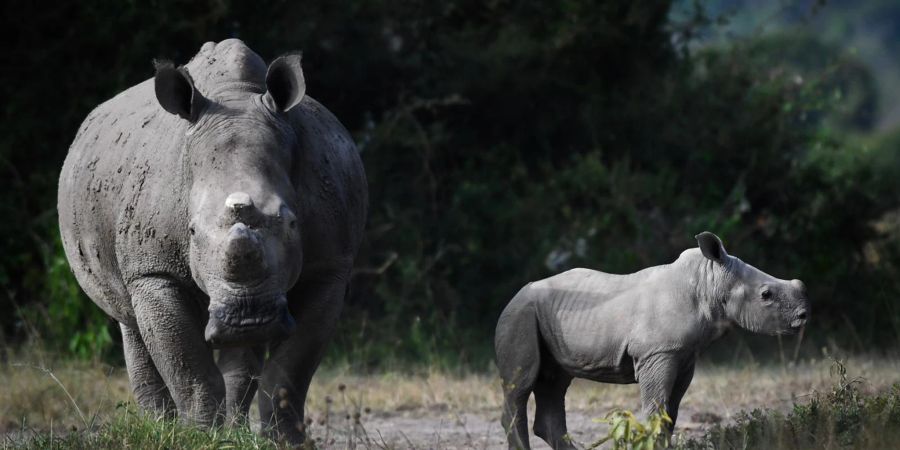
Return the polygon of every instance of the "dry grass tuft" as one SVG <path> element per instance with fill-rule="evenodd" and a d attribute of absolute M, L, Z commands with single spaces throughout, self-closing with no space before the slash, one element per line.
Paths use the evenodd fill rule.
<path fill-rule="evenodd" d="M 81 429 L 113 411 L 118 403 L 132 400 L 126 370 L 94 362 L 60 360 L 40 351 L 23 351 L 10 355 L 8 362 L 0 364 L 0 433 L 24 429 L 49 429 L 51 425 L 64 429 Z"/>

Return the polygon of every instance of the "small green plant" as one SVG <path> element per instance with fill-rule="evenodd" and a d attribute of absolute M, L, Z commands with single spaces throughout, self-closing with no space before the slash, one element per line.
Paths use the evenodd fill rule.
<path fill-rule="evenodd" d="M 587 448 L 594 449 L 607 442 L 612 442 L 614 450 L 650 450 L 669 447 L 669 428 L 672 424 L 672 420 L 664 410 L 660 408 L 658 412 L 651 415 L 646 422 L 640 421 L 631 411 L 623 410 L 615 410 L 606 415 L 603 419 L 595 419 L 596 422 L 606 423 L 610 425 L 608 434 Z"/>

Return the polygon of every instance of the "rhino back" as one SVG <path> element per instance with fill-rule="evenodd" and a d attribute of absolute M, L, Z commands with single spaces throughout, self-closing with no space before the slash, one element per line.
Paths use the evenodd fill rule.
<path fill-rule="evenodd" d="M 608 382 L 634 382 L 635 365 L 639 366 L 643 360 L 655 354 L 674 353 L 694 354 L 705 343 L 709 328 L 700 315 L 688 292 L 683 287 L 690 276 L 681 265 L 665 265 L 648 268 L 630 275 L 614 275 L 586 269 L 576 269 L 531 284 L 542 335 L 555 358 L 577 376 Z"/>
<path fill-rule="evenodd" d="M 126 283 L 143 274 L 154 272 L 187 274 L 183 244 L 178 238 L 179 222 L 185 220 L 186 208 L 182 188 L 180 156 L 186 123 L 163 111 L 155 100 L 151 79 L 129 89 L 97 107 L 83 123 L 69 151 L 60 176 L 58 199 L 60 227 L 63 245 L 74 273 L 87 294 L 112 317 L 123 323 L 133 323 L 133 315 Z"/>

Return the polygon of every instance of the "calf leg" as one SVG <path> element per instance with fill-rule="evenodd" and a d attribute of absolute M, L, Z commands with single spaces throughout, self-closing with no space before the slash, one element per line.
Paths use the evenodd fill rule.
<path fill-rule="evenodd" d="M 554 449 L 575 449 L 567 434 L 565 411 L 565 395 L 573 377 L 560 371 L 554 371 L 554 373 L 540 376 L 535 385 L 534 391 L 536 406 L 534 429 L 534 433 L 545 441 Z"/>
<path fill-rule="evenodd" d="M 510 449 L 530 449 L 527 424 L 527 402 L 531 391 L 524 389 L 515 389 L 505 393 L 502 417 L 501 422 L 506 433 Z"/>
<path fill-rule="evenodd" d="M 694 369 L 694 364 L 692 362 L 679 373 L 676 379 L 670 396 L 667 405 L 667 412 L 672 421 L 671 428 L 673 431 L 677 420 L 680 402 L 684 395 L 692 380 Z"/>
<path fill-rule="evenodd" d="M 145 411 L 157 417 L 173 415 L 175 411 L 175 406 L 168 389 L 156 368 L 138 331 L 124 324 L 120 324 L 125 359 L 131 387 L 139 406 Z"/>
<path fill-rule="evenodd" d="M 674 355 L 660 354 L 651 357 L 641 363 L 637 375 L 641 393 L 642 409 L 642 419 L 645 420 L 661 409 L 665 409 L 666 413 L 673 419 L 673 425 L 666 428 L 670 436 L 671 434 L 677 414 L 677 406 L 680 401 L 690 382 L 690 377 L 685 382 L 682 376 L 686 367 L 683 360 Z M 682 381 L 683 385 L 676 382 Z"/>
<path fill-rule="evenodd" d="M 504 401 L 501 422 L 504 429 L 511 449 L 530 449 L 527 419 L 527 400 L 533 389 L 537 378 L 541 359 L 538 328 L 533 309 L 529 303 L 519 304 L 515 298 L 500 317 L 495 335 L 495 344 L 496 360 L 502 382 Z"/>

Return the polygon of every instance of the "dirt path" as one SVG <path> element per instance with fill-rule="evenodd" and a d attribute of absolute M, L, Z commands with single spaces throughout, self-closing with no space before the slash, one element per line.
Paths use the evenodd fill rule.
<path fill-rule="evenodd" d="M 362 418 L 361 427 L 351 428 L 352 419 L 337 417 L 332 418 L 337 424 L 343 419 L 344 423 L 326 430 L 322 427 L 313 427 L 313 436 L 321 446 L 329 448 L 350 448 L 352 441 L 361 448 L 442 449 L 506 449 L 505 436 L 499 422 L 499 411 L 463 412 L 421 410 L 396 413 L 374 413 Z M 571 435 L 580 446 L 587 446 L 606 434 L 606 425 L 592 420 L 603 415 L 580 410 L 567 412 L 567 419 Z M 711 424 L 708 420 L 719 417 L 708 411 L 697 411 L 686 407 L 681 413 L 689 419 L 678 425 L 678 432 L 687 437 L 700 437 Z M 531 434 L 531 446 L 536 449 L 549 449 L 541 439 Z"/>

